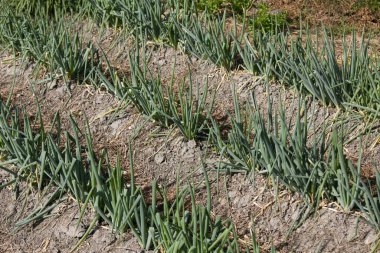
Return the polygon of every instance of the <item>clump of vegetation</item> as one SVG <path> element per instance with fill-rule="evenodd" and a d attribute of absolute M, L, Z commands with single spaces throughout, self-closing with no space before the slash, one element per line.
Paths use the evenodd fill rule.
<path fill-rule="evenodd" d="M 252 0 L 200 0 L 196 3 L 198 4 L 198 8 L 203 10 L 207 9 L 209 11 L 213 13 L 221 11 L 221 10 L 226 8 L 232 10 L 238 14 L 242 14 L 243 13 L 245 9 L 249 8 L 252 3 Z"/>
<path fill-rule="evenodd" d="M 272 31 L 276 29 L 276 28 L 283 27 L 287 22 L 287 14 L 284 12 L 280 12 L 282 11 L 277 12 L 271 11 L 269 6 L 266 4 L 259 4 L 257 7 L 257 11 L 253 18 L 252 23 L 254 29 L 261 29 L 265 31 Z"/>
<path fill-rule="evenodd" d="M 378 118 L 380 95 L 380 83 L 379 62 L 368 54 L 369 44 L 364 37 L 360 38 L 360 43 L 356 43 L 356 32 L 351 33 L 353 40 L 349 44 L 345 39 L 342 45 L 343 54 L 340 60 L 334 50 L 335 44 L 326 31 L 321 35 L 317 35 L 322 40 L 315 42 L 311 41 L 311 31 L 307 30 L 299 33 L 297 38 L 292 38 L 291 31 L 270 33 L 256 32 L 252 38 L 252 42 L 246 39 L 243 47 L 238 49 L 245 68 L 253 73 L 259 73 L 268 76 L 288 85 L 295 87 L 302 93 L 306 92 L 317 98 L 325 104 L 337 106 L 350 110 L 354 108 Z M 302 45 L 302 34 L 306 35 L 306 43 Z"/>
<path fill-rule="evenodd" d="M 204 0 L 199 0 L 198 3 L 197 7 L 200 9 L 204 10 L 206 9 L 211 12 L 218 12 L 216 11 L 220 10 L 222 3 L 223 5 L 224 0 L 210 0 L 212 1 Z"/>
<path fill-rule="evenodd" d="M 358 0 L 357 2 L 356 0 L 355 7 L 358 8 L 368 8 L 368 10 L 375 13 L 376 12 L 380 11 L 380 1 L 378 0 Z"/>
<path fill-rule="evenodd" d="M 111 78 L 109 81 L 104 74 L 102 69 L 98 69 L 97 74 L 104 86 L 118 97 L 122 99 L 129 99 L 142 114 L 148 116 L 149 118 L 165 127 L 175 126 L 179 129 L 186 139 L 201 139 L 207 136 L 208 129 L 207 127 L 213 104 L 207 105 L 206 102 L 208 94 L 208 84 L 206 79 L 203 92 L 200 89 L 199 84 L 195 85 L 191 78 L 191 73 L 189 69 L 188 81 L 183 80 L 177 87 L 177 93 L 174 87 L 174 73 L 170 87 L 164 88 L 159 73 L 156 79 L 148 69 L 148 64 L 146 60 L 140 61 L 139 46 L 136 51 L 129 56 L 129 61 L 132 67 L 130 80 L 124 77 L 122 81 L 118 78 Z M 109 72 L 114 73 L 112 67 L 108 65 Z M 145 49 L 141 58 L 146 59 Z M 117 75 L 110 75 L 115 77 Z"/>
<path fill-rule="evenodd" d="M 35 21 L 33 19 L 24 17 L 18 17 L 12 14 L 8 14 L 4 19 L 4 21 L 0 26 L 0 42 L 24 58 L 35 61 L 39 67 L 44 67 L 52 74 L 61 76 L 66 80 L 75 80 L 83 82 L 93 73 L 95 68 L 99 66 L 99 56 L 98 52 L 90 42 L 86 46 L 78 34 L 72 35 L 65 25 L 63 18 L 51 25 L 43 19 Z"/>
<path fill-rule="evenodd" d="M 16 1 L 8 0 L 4 0 L 3 3 L 14 10 L 17 15 L 24 15 L 26 14 L 32 16 L 47 16 L 52 17 L 61 15 L 63 13 L 77 11 L 83 11 L 85 5 L 87 5 L 89 1 L 77 0 L 20 0 Z"/>

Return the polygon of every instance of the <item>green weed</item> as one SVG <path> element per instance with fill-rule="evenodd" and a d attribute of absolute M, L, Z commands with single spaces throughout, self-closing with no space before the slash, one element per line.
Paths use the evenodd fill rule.
<path fill-rule="evenodd" d="M 282 29 L 287 23 L 287 14 L 284 12 L 279 11 L 277 12 L 272 12 L 267 4 L 260 4 L 257 6 L 257 10 L 253 17 L 253 19 L 251 22 L 253 29 L 260 29 L 266 32 L 274 31 L 279 28 Z"/>
<path fill-rule="evenodd" d="M 234 11 L 237 14 L 243 14 L 244 10 L 251 6 L 252 2 L 252 0 L 198 0 L 197 3 L 197 7 L 202 10 L 207 10 L 211 12 L 212 13 L 223 12 L 225 8 L 226 9 Z"/>

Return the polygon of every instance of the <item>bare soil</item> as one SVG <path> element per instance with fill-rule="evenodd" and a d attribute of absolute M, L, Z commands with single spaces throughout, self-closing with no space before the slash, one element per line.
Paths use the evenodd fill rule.
<path fill-rule="evenodd" d="M 334 31 L 339 33 L 351 31 L 353 29 L 360 31 L 364 29 L 371 32 L 378 34 L 380 26 L 380 10 L 362 5 L 356 4 L 359 2 L 364 2 L 366 1 L 354 0 L 348 0 L 344 1 L 338 0 L 315 0 L 311 1 L 307 0 L 261 0 L 257 2 L 261 2 L 267 3 L 274 10 L 286 12 L 292 24 L 297 27 L 299 26 L 299 20 L 306 21 L 311 26 L 318 26 L 322 25 L 332 29 Z"/>

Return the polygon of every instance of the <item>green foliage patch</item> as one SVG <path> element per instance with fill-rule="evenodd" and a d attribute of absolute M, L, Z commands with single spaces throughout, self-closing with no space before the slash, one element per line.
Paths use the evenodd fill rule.
<path fill-rule="evenodd" d="M 211 12 L 214 13 L 224 11 L 222 10 L 226 8 L 231 10 L 239 14 L 243 14 L 244 10 L 250 7 L 252 3 L 252 0 L 197 0 L 197 5 L 199 9 L 204 10 L 206 9 Z"/>
<path fill-rule="evenodd" d="M 285 26 L 287 22 L 287 14 L 284 12 L 279 11 L 277 12 L 272 12 L 270 8 L 267 4 L 259 4 L 257 8 L 257 12 L 254 14 L 253 19 L 251 22 L 253 26 L 254 29 L 261 29 L 264 31 L 268 32 L 273 31 L 277 28 L 280 28 Z"/>
<path fill-rule="evenodd" d="M 380 1 L 378 0 L 359 0 L 355 3 L 355 7 L 358 8 L 368 8 L 368 10 L 372 12 L 376 12 L 380 11 Z"/>

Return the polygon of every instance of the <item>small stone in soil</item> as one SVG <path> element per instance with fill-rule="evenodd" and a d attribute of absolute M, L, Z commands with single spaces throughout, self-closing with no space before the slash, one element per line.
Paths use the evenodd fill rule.
<path fill-rule="evenodd" d="M 112 134 L 116 134 L 117 129 L 120 127 L 121 123 L 121 121 L 119 120 L 115 121 L 109 126 L 112 128 Z"/>
<path fill-rule="evenodd" d="M 58 96 L 63 96 L 64 95 L 66 91 L 66 87 L 64 86 L 62 86 L 58 88 L 54 91 L 56 92 Z"/>
<path fill-rule="evenodd" d="M 236 191 L 232 191 L 228 193 L 229 198 L 233 198 L 236 197 L 237 193 Z"/>
<path fill-rule="evenodd" d="M 158 153 L 157 155 L 156 153 L 154 160 L 156 164 L 160 164 L 164 162 L 165 160 L 165 155 L 162 153 Z"/>
<path fill-rule="evenodd" d="M 11 67 L 7 69 L 7 73 L 5 74 L 12 76 L 17 76 L 21 75 L 22 72 L 21 71 L 17 66 L 13 66 L 15 67 Z"/>
<path fill-rule="evenodd" d="M 378 238 L 378 235 L 373 231 L 375 230 L 371 230 L 367 235 L 364 242 L 367 245 L 374 243 Z"/>
<path fill-rule="evenodd" d="M 227 200 L 224 198 L 220 198 L 219 201 L 219 205 L 223 206 L 227 204 Z"/>
<path fill-rule="evenodd" d="M 162 65 L 166 64 L 166 60 L 164 59 L 160 60 L 159 59 L 158 63 L 160 66 L 164 66 Z"/>
<path fill-rule="evenodd" d="M 149 155 L 153 153 L 154 152 L 153 148 L 147 148 L 144 152 L 144 154 Z"/>
<path fill-rule="evenodd" d="M 56 232 L 62 232 L 68 236 L 74 238 L 80 238 L 84 235 L 85 231 L 85 229 L 81 226 L 80 226 L 77 228 L 76 224 L 64 225 L 62 224 L 61 228 Z M 58 235 L 57 236 L 58 238 Z"/>
<path fill-rule="evenodd" d="M 185 146 L 181 149 L 180 154 L 182 156 L 184 156 L 188 150 L 188 147 Z"/>
<path fill-rule="evenodd" d="M 99 118 L 99 122 L 105 122 L 107 120 L 107 116 L 104 116 Z"/>
<path fill-rule="evenodd" d="M 95 104 L 102 104 L 103 102 L 103 97 L 99 96 L 98 95 L 95 99 Z"/>
<path fill-rule="evenodd" d="M 57 85 L 57 80 L 55 79 L 53 80 L 47 84 L 47 88 L 50 90 L 57 88 L 58 84 Z"/>
<path fill-rule="evenodd" d="M 188 142 L 187 145 L 189 148 L 195 148 L 196 146 L 196 142 L 193 140 L 192 140 Z"/>
<path fill-rule="evenodd" d="M 239 202 L 238 206 L 239 208 L 242 207 L 246 207 L 248 205 L 250 198 L 250 197 L 251 196 L 247 195 L 243 197 L 242 197 Z"/>

